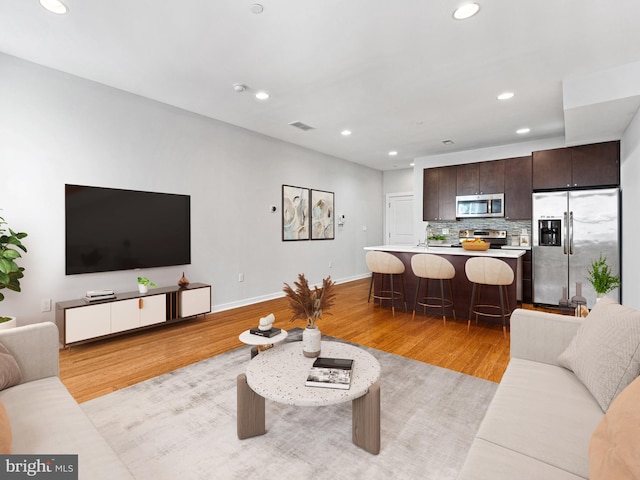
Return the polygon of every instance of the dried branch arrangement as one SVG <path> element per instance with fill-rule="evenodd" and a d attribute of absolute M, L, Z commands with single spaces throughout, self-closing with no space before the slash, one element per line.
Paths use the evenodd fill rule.
<path fill-rule="evenodd" d="M 298 319 L 305 319 L 307 322 L 307 327 L 314 327 L 316 322 L 334 303 L 335 294 L 333 290 L 334 283 L 330 276 L 323 280 L 321 288 L 315 287 L 311 289 L 304 274 L 298 274 L 298 281 L 294 282 L 295 290 L 286 283 L 283 289 L 289 301 L 290 306 L 293 312 L 291 321 Z"/>

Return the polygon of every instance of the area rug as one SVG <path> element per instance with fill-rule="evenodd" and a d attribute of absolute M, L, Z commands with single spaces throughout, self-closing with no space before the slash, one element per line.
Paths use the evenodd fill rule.
<path fill-rule="evenodd" d="M 236 376 L 245 371 L 251 352 L 246 346 L 81 404 L 82 408 L 137 479 L 167 480 L 184 479 L 314 479 L 455 479 L 463 463 L 473 438 L 497 387 L 494 383 L 366 347 L 381 363 L 381 452 L 373 456 L 351 443 L 351 403 L 324 407 L 292 407 L 266 400 L 266 435 L 239 441 L 236 432 Z"/>

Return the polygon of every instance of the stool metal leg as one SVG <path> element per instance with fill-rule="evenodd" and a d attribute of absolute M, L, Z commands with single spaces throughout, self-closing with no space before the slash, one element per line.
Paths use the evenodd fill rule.
<path fill-rule="evenodd" d="M 414 320 L 416 311 L 416 308 L 418 304 L 419 295 L 421 282 L 422 278 L 418 276 L 418 281 L 416 289 L 415 299 L 414 303 L 412 316 L 412 320 Z"/>
<path fill-rule="evenodd" d="M 471 304 L 469 312 L 468 322 L 468 326 L 467 330 L 469 331 L 472 317 L 474 304 L 475 300 L 476 290 L 477 284 L 473 282 L 471 300 Z"/>

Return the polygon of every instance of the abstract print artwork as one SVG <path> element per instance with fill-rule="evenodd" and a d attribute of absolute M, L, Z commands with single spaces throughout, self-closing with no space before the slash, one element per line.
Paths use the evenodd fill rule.
<path fill-rule="evenodd" d="M 296 186 L 282 185 L 282 237 L 283 241 L 305 240 L 309 240 L 309 189 Z"/>
<path fill-rule="evenodd" d="M 334 193 L 317 190 L 311 190 L 311 240 L 321 240 L 334 239 Z"/>

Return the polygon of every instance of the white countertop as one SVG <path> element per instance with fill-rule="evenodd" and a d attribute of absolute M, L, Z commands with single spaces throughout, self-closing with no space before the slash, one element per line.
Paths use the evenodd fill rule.
<path fill-rule="evenodd" d="M 518 258 L 524 255 L 525 251 L 524 247 L 515 247 L 507 249 L 489 249 L 485 251 L 468 251 L 460 247 L 438 246 L 430 246 L 426 247 L 422 246 L 400 245 L 382 245 L 378 246 L 364 247 L 364 250 L 373 250 L 403 253 L 429 253 L 443 255 L 481 256 L 485 256 L 499 258 Z"/>

